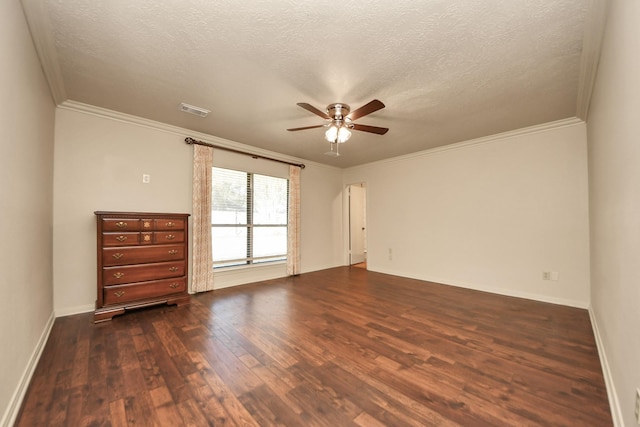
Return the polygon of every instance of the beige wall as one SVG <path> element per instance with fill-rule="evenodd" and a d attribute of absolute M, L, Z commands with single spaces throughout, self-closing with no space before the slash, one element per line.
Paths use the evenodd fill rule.
<path fill-rule="evenodd" d="M 53 254 L 54 276 L 54 303 L 57 316 L 90 310 L 94 307 L 96 296 L 96 225 L 94 212 L 99 210 L 156 212 L 180 212 L 189 213 L 191 209 L 191 150 L 178 135 L 124 122 L 61 108 L 56 111 L 54 191 L 54 249 Z M 147 184 L 142 183 L 142 173 L 151 174 L 151 182 Z"/>
<path fill-rule="evenodd" d="M 611 376 L 610 390 L 619 403 L 619 409 L 613 412 L 618 425 L 636 426 L 634 418 L 635 391 L 640 385 L 640 56 L 640 2 L 628 0 L 612 0 L 610 4 L 600 64 L 588 120 L 589 171 L 590 185 L 592 308 L 601 336 L 601 349 L 605 352 Z"/>
<path fill-rule="evenodd" d="M 190 135 L 186 130 L 151 123 L 111 112 L 76 105 L 72 107 L 59 107 L 56 114 L 54 191 L 56 195 L 54 203 L 54 281 L 56 314 L 60 315 L 93 310 L 96 296 L 95 218 L 93 212 L 99 210 L 165 212 L 191 212 L 192 148 L 184 143 L 185 136 Z M 302 173 L 301 183 L 302 235 L 302 272 L 341 265 L 341 170 L 309 163 Z M 285 276 L 285 267 L 279 266 L 216 273 L 216 288 Z M 246 156 L 233 156 L 219 150 L 214 152 L 214 163 L 221 166 L 242 165 L 261 173 L 278 174 L 278 169 L 263 160 L 259 161 Z M 142 174 L 151 174 L 150 184 L 142 184 Z"/>
<path fill-rule="evenodd" d="M 345 170 L 344 184 L 365 182 L 367 187 L 368 265 L 372 270 L 493 292 L 583 307 L 589 304 L 589 261 L 586 139 L 584 123 L 575 121 L 567 125 L 541 131 L 525 132 L 516 136 L 490 139 L 483 143 L 470 142 L 443 149 Z M 542 281 L 543 270 L 559 272 L 559 281 Z"/>
<path fill-rule="evenodd" d="M 19 2 L 15 0 L 0 1 L 0 93 L 3 101 L 0 105 L 0 128 L 2 132 L 0 163 L 0 235 L 2 239 L 0 262 L 2 298 L 0 298 L 0 341 L 3 345 L 0 355 L 0 426 L 9 425 L 16 414 L 18 404 L 34 362 L 53 319 L 52 272 L 51 254 L 53 238 L 51 234 L 54 106 L 38 61 Z"/>

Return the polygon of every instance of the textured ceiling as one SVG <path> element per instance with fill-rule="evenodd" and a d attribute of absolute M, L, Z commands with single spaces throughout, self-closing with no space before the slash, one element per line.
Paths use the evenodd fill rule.
<path fill-rule="evenodd" d="M 591 0 L 455 0 L 451 1 L 381 0 L 369 1 L 211 0 L 43 0 L 27 14 L 43 62 L 50 79 L 57 102 L 71 100 L 170 124 L 293 156 L 342 167 L 360 164 L 506 131 L 576 116 L 579 91 L 583 42 Z M 391 128 L 384 137 L 355 131 L 351 139 L 340 147 L 342 156 L 337 158 L 322 155 L 329 149 L 322 128 L 290 133 L 287 128 L 322 124 L 322 119 L 295 105 L 304 101 L 322 109 L 332 102 L 345 102 L 354 109 L 375 98 L 385 103 L 386 108 L 360 119 L 358 123 Z M 206 119 L 188 115 L 177 110 L 181 101 L 212 110 Z M 23 0 L 27 13 L 29 0 Z"/>

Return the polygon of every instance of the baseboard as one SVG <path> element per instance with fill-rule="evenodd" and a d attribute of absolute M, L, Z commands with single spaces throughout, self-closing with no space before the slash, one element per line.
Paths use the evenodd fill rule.
<path fill-rule="evenodd" d="M 73 307 L 65 308 L 59 310 L 55 310 L 55 317 L 61 317 L 84 313 L 91 312 L 95 310 L 95 304 L 89 304 L 85 305 L 77 306 Z"/>
<path fill-rule="evenodd" d="M 325 270 L 339 267 L 343 267 L 349 266 L 348 262 L 345 261 L 344 263 L 334 264 L 326 264 L 322 265 L 306 266 L 306 264 L 300 273 L 301 274 L 308 273 Z"/>
<path fill-rule="evenodd" d="M 532 293 L 519 291 L 503 288 L 485 286 L 472 283 L 452 282 L 446 279 L 413 275 L 390 270 L 383 270 L 368 268 L 369 270 L 392 275 L 430 282 L 484 292 L 506 296 L 526 299 L 541 302 L 584 309 L 590 308 L 588 302 L 584 301 L 562 298 L 554 297 L 546 295 Z"/>
<path fill-rule="evenodd" d="M 55 320 L 54 312 L 52 312 L 47 322 L 34 350 L 11 398 L 7 409 L 0 422 L 0 427 L 9 427 L 14 425 L 32 377 L 44 349 Z"/>
<path fill-rule="evenodd" d="M 258 282 L 270 280 L 283 277 L 286 277 L 286 263 L 276 263 L 274 264 L 267 264 L 257 265 L 235 268 L 222 269 L 214 271 L 214 289 L 216 290 Z"/>
<path fill-rule="evenodd" d="M 591 306 L 588 310 L 597 347 L 603 373 L 613 421 L 615 427 L 624 427 L 624 423 L 619 400 L 615 388 L 609 364 L 606 355 L 604 344 L 601 337 L 594 312 Z"/>

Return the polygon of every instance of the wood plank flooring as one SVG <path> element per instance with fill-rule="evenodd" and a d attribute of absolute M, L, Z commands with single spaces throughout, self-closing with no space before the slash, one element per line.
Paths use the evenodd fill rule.
<path fill-rule="evenodd" d="M 604 382 L 587 311 L 457 288 L 376 273 L 357 268 L 342 267 L 197 295 L 188 308 L 159 307 L 129 312 L 106 323 L 92 324 L 92 313 L 57 319 L 24 401 L 16 426 L 363 426 L 612 426 Z"/>

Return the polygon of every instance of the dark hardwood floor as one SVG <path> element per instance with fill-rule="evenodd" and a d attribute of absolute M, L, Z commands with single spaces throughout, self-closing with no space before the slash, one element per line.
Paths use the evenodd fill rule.
<path fill-rule="evenodd" d="M 162 307 L 133 311 L 102 324 L 92 324 L 93 313 L 57 318 L 23 404 L 16 426 L 207 426 L 567 426 L 608 426 L 612 424 L 601 368 L 587 311 L 457 288 L 376 273 L 357 268 L 343 267 L 197 295 L 188 308 Z"/>

